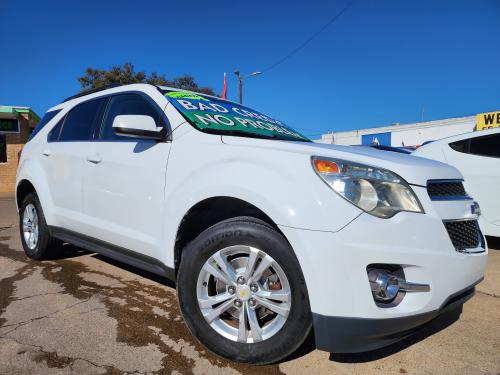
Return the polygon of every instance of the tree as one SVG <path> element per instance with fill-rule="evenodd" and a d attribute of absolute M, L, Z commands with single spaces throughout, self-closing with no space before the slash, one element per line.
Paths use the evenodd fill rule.
<path fill-rule="evenodd" d="M 97 88 L 115 84 L 146 83 L 183 89 L 212 95 L 216 95 L 211 88 L 199 86 L 192 75 L 185 75 L 168 80 L 163 73 L 160 75 L 156 72 L 152 72 L 149 76 L 143 71 L 136 72 L 132 63 L 126 63 L 122 66 L 112 66 L 107 70 L 103 70 L 87 67 L 84 75 L 78 78 L 82 92 Z"/>

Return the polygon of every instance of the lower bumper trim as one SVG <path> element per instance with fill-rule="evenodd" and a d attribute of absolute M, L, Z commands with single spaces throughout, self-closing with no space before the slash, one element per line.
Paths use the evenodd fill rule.
<path fill-rule="evenodd" d="M 461 308 L 463 304 L 475 294 L 475 285 L 484 280 L 483 278 L 461 291 L 450 296 L 438 310 L 416 315 L 397 318 L 379 319 L 374 319 L 327 316 L 313 313 L 313 322 L 316 344 L 318 349 L 335 353 L 356 353 L 370 351 L 384 347 L 401 340 L 415 332 L 421 327 L 443 313 Z"/>

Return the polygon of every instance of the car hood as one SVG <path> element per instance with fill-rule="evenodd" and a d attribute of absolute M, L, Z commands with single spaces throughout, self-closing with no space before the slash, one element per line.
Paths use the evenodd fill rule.
<path fill-rule="evenodd" d="M 303 154 L 309 156 L 321 156 L 340 159 L 359 163 L 390 170 L 405 179 L 408 183 L 425 186 L 428 180 L 435 179 L 463 179 L 461 173 L 455 168 L 447 164 L 415 156 L 363 147 L 323 144 L 311 142 L 293 142 L 229 136 L 221 136 L 222 142 L 229 145 L 273 150 L 279 153 L 287 153 L 291 152 Z"/>

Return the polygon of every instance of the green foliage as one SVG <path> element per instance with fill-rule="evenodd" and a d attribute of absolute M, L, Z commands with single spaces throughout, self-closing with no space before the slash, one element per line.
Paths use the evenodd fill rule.
<path fill-rule="evenodd" d="M 115 84 L 146 83 L 177 88 L 213 95 L 215 94 L 211 88 L 207 87 L 198 86 L 193 76 L 189 75 L 185 75 L 169 80 L 163 74 L 159 75 L 156 71 L 148 75 L 143 71 L 136 72 L 132 63 L 126 63 L 122 66 L 112 66 L 107 70 L 103 70 L 87 67 L 84 75 L 78 78 L 83 93 L 84 92 L 93 89 Z"/>

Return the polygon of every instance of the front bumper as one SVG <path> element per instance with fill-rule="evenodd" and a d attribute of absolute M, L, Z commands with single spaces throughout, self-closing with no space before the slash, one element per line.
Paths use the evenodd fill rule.
<path fill-rule="evenodd" d="M 318 347 L 327 350 L 346 352 L 369 350 L 397 341 L 417 328 L 449 309 L 448 304 L 458 305 L 453 298 L 462 293 L 469 299 L 468 289 L 484 277 L 488 254 L 488 247 L 473 249 L 476 253 L 466 254 L 455 250 L 442 220 L 465 217 L 468 207 L 466 202 L 434 204 L 421 198 L 426 214 L 402 212 L 389 219 L 380 219 L 364 213 L 336 232 L 315 231 L 279 226 L 292 246 L 299 261 L 306 282 Z M 431 285 L 429 292 L 406 293 L 400 303 L 392 307 L 380 307 L 374 302 L 367 274 L 367 265 L 382 264 L 398 265 L 403 268 L 406 281 Z"/>
<path fill-rule="evenodd" d="M 475 285 L 483 280 L 481 278 L 473 285 L 460 292 L 449 297 L 440 309 L 420 314 L 396 318 L 384 319 L 351 318 L 326 316 L 313 313 L 313 321 L 316 345 L 318 349 L 334 353 L 354 353 L 370 351 L 387 346 L 403 339 L 414 333 L 431 321 L 444 313 L 455 311 L 461 312 L 462 305 L 475 294 Z"/>
<path fill-rule="evenodd" d="M 324 316 L 382 319 L 395 318 L 421 314 L 439 310 L 448 297 L 468 287 L 484 276 L 487 259 L 488 250 L 483 248 L 481 253 L 471 254 L 461 253 L 455 250 L 442 221 L 423 214 L 401 213 L 386 221 L 364 213 L 338 232 L 321 232 L 279 226 L 282 231 L 291 244 L 299 261 L 306 283 L 312 312 Z M 367 266 L 373 264 L 389 264 L 403 266 L 406 281 L 430 285 L 430 292 L 407 293 L 398 305 L 390 308 L 378 307 L 374 301 L 367 273 Z"/>

